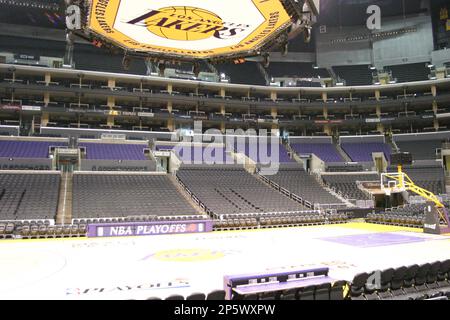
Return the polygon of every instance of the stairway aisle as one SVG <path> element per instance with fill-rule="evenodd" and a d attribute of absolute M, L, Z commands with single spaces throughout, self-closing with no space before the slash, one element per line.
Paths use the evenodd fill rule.
<path fill-rule="evenodd" d="M 59 197 L 57 214 L 56 219 L 56 224 L 71 224 L 72 220 L 72 200 L 73 178 L 73 172 L 63 172 L 62 174 L 59 192 Z"/>

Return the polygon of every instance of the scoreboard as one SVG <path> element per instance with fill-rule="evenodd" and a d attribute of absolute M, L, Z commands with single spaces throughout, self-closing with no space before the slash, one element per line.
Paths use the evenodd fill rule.
<path fill-rule="evenodd" d="M 259 54 L 259 50 L 269 43 L 273 41 L 293 24 L 293 20 L 286 11 L 282 1 L 278 0 L 228 0 L 224 1 L 204 0 L 90 0 L 86 9 L 86 22 L 85 31 L 103 41 L 123 49 L 127 52 L 157 57 L 164 56 L 182 60 L 196 60 L 241 57 Z"/>

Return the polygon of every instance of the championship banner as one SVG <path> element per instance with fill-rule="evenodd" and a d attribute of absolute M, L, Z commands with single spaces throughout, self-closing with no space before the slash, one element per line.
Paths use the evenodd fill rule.
<path fill-rule="evenodd" d="M 128 50 L 155 55 L 159 54 L 172 55 L 184 58 L 197 59 L 204 59 L 219 56 L 229 56 L 256 51 L 292 24 L 289 16 L 280 0 L 238 0 L 216 1 L 181 0 L 92 0 L 89 10 L 88 28 L 91 32 L 116 45 Z"/>
<path fill-rule="evenodd" d="M 149 222 L 123 223 L 114 223 L 92 224 L 88 224 L 88 237 L 106 237 L 129 236 L 139 236 L 162 235 L 175 234 L 198 233 L 212 232 L 213 228 L 213 224 L 211 220 L 199 220 L 195 221 L 171 221 Z"/>

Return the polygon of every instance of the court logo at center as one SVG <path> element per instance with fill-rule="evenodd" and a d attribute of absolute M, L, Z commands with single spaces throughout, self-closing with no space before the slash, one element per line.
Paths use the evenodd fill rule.
<path fill-rule="evenodd" d="M 169 250 L 159 251 L 153 254 L 151 254 L 143 258 L 142 260 L 146 260 L 152 258 L 160 261 L 173 262 L 187 262 L 208 261 L 217 260 L 223 258 L 227 255 L 234 253 L 230 251 L 221 250 L 199 249 L 176 249 L 174 250 Z"/>

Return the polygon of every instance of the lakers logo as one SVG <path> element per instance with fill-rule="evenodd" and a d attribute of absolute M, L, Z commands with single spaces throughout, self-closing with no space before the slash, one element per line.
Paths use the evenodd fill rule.
<path fill-rule="evenodd" d="M 219 16 L 209 11 L 199 8 L 183 6 L 172 6 L 157 10 L 157 14 L 145 20 L 148 31 L 160 37 L 172 40 L 181 40 L 188 41 L 208 39 L 213 36 L 216 31 L 224 29 L 224 23 Z"/>
<path fill-rule="evenodd" d="M 127 22 L 129 24 L 146 27 L 148 31 L 155 35 L 170 40 L 188 41 L 203 40 L 213 37 L 223 40 L 235 37 L 249 29 L 251 25 L 228 22 L 223 21 L 219 16 L 214 13 L 204 9 L 186 6 L 173 6 L 171 7 L 165 7 L 157 10 L 153 10 Z"/>

